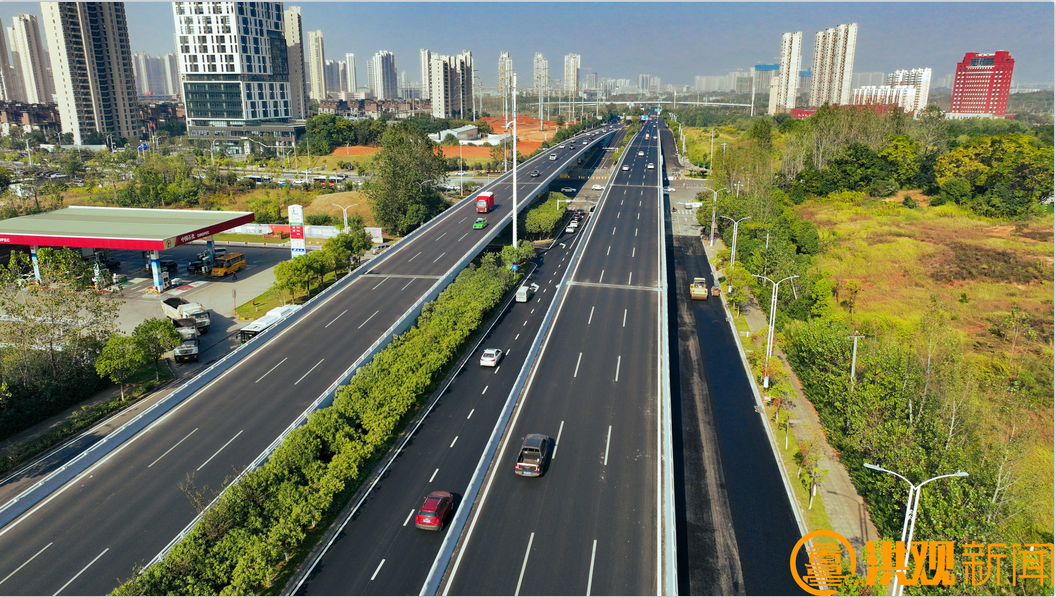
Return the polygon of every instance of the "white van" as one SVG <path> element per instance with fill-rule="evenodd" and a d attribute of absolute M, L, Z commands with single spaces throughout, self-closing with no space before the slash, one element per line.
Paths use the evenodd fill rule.
<path fill-rule="evenodd" d="M 530 288 L 527 286 L 522 286 L 518 288 L 516 293 L 515 300 L 516 302 L 527 303 L 530 299 Z"/>

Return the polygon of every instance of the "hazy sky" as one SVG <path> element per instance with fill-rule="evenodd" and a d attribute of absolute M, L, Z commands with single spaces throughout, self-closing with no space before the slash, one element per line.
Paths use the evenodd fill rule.
<path fill-rule="evenodd" d="M 756 64 L 777 62 L 781 33 L 800 30 L 804 34 L 802 70 L 811 69 L 814 32 L 845 23 L 859 23 L 854 72 L 887 72 L 901 68 L 932 67 L 934 79 L 950 74 L 966 52 L 1010 51 L 1016 62 L 1013 80 L 1019 83 L 1051 83 L 1054 79 L 1054 2 L 1003 3 L 859 3 L 645 3 L 623 2 L 595 3 L 397 3 L 298 2 L 285 5 L 301 5 L 305 31 L 323 30 L 327 58 L 343 61 L 345 52 L 356 53 L 360 86 L 366 85 L 366 59 L 379 49 L 394 52 L 398 71 L 407 71 L 410 82 L 419 80 L 418 51 L 422 47 L 445 55 L 472 50 L 476 68 L 485 86 L 495 86 L 499 51 L 510 51 L 522 88 L 531 84 L 532 56 L 541 51 L 549 61 L 551 78 L 563 77 L 563 55 L 576 52 L 582 56 L 582 75 L 595 71 L 602 77 L 635 79 L 645 73 L 661 77 L 662 83 L 692 84 L 694 75 L 720 75 Z M 126 7 L 133 51 L 158 55 L 173 51 L 174 25 L 170 2 L 127 2 Z M 11 15 L 22 13 L 41 14 L 39 3 L 2 2 L 0 11 L 5 27 L 11 24 Z"/>

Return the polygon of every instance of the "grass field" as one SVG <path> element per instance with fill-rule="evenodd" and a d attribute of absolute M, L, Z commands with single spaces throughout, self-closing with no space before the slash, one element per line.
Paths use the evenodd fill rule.
<path fill-rule="evenodd" d="M 854 304 L 854 323 L 877 330 L 901 331 L 918 322 L 934 295 L 952 315 L 947 325 L 961 336 L 967 362 L 986 379 L 986 372 L 1036 380 L 1021 391 L 1028 410 L 1025 433 L 1029 443 L 1023 452 L 1021 487 L 1032 497 L 1027 499 L 1031 518 L 1051 532 L 1053 521 L 1053 396 L 1043 388 L 1051 387 L 1053 358 L 1054 260 L 1054 221 L 1052 213 L 1021 222 L 994 221 L 979 217 L 953 205 L 908 209 L 896 203 L 877 200 L 860 205 L 808 202 L 798 208 L 799 216 L 816 224 L 828 249 L 818 260 L 817 268 L 840 286 L 852 279 L 860 280 L 862 288 Z M 1027 333 L 1020 337 L 1014 352 L 1008 339 L 995 334 L 1015 306 L 1028 316 Z M 993 428 L 991 441 L 1002 441 L 999 430 L 1008 425 L 1003 415 L 984 399 L 969 407 Z"/>

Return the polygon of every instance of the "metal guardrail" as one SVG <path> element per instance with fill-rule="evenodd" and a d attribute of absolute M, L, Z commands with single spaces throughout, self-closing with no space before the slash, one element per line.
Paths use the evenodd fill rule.
<path fill-rule="evenodd" d="M 512 209 L 494 228 L 484 235 L 472 249 L 441 278 L 381 336 L 293 422 L 222 491 L 175 537 L 149 562 L 148 566 L 160 562 L 172 547 L 189 534 L 204 515 L 223 495 L 227 489 L 241 480 L 247 474 L 262 465 L 293 430 L 305 424 L 311 413 L 331 405 L 339 387 L 348 383 L 358 368 L 365 365 L 391 342 L 394 335 L 401 334 L 411 327 L 420 315 L 425 304 L 436 299 L 439 295 L 457 276 L 501 231 L 513 213 Z M 407 240 L 422 234 L 442 220 L 442 216 L 433 219 L 410 234 L 393 249 L 385 253 L 386 259 L 408 245 Z M 469 195 L 446 212 L 454 213 L 455 208 L 474 200 L 477 194 L 503 181 L 508 176 L 504 175 L 491 182 L 476 193 Z M 561 170 L 540 183 L 532 194 L 539 193 L 539 187 L 548 186 Z M 357 276 L 364 271 L 377 265 L 369 261 L 356 269 Z M 518 202 L 518 211 L 523 211 L 528 202 Z M 568 161 L 578 157 L 578 151 Z M 320 299 L 322 293 L 311 300 Z M 532 160 L 543 158 L 541 154 Z"/>
<path fill-rule="evenodd" d="M 573 268 L 572 264 L 578 260 L 586 241 L 578 244 L 558 285 L 553 299 L 544 317 L 526 358 L 505 403 L 463 496 L 463 504 L 470 505 L 475 504 L 493 459 L 512 416 L 519 397 L 534 367 L 537 356 L 563 300 Z M 435 595 L 438 591 L 473 507 L 463 507 L 456 512 L 419 595 Z M 614 168 L 604 192 L 605 197 L 611 188 L 611 181 L 619 170 Z M 593 232 L 595 219 L 591 217 L 587 227 Z M 599 137 L 598 142 L 603 141 L 614 133 Z M 593 144 L 584 147 L 590 148 Z"/>

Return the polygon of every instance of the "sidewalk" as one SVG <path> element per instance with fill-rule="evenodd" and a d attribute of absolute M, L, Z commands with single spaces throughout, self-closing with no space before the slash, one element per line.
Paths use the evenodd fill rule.
<path fill-rule="evenodd" d="M 881 539 L 871 520 L 863 500 L 858 494 L 845 468 L 828 442 L 817 412 L 803 392 L 802 385 L 789 364 L 786 355 L 776 345 L 773 349 L 774 355 L 780 359 L 790 375 L 790 380 L 796 395 L 790 410 L 795 424 L 792 428 L 794 437 L 801 443 L 815 437 L 822 438 L 819 468 L 828 471 L 828 476 L 819 486 L 817 499 L 821 499 L 824 504 L 832 529 L 847 539 L 858 553 L 862 553 L 866 542 Z M 767 316 L 754 299 L 742 312 L 752 335 L 768 328 Z M 717 238 L 714 248 L 704 244 L 709 260 L 714 260 L 717 251 L 726 247 L 721 240 Z M 866 570 L 865 558 L 858 558 L 857 573 L 864 576 Z"/>

